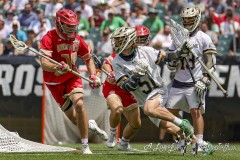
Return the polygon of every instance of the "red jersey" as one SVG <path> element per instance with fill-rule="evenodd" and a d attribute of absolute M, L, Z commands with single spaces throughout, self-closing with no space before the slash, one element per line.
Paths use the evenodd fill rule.
<path fill-rule="evenodd" d="M 41 41 L 41 44 L 40 49 L 44 51 L 44 55 L 58 62 L 64 61 L 64 62 L 68 64 L 71 69 L 76 69 L 76 63 L 77 57 L 79 57 L 84 60 L 84 59 L 91 51 L 86 43 L 81 39 L 79 35 L 76 35 L 75 41 L 71 40 L 65 40 L 61 38 L 60 37 L 57 33 L 56 30 L 50 30 L 52 31 L 48 31 L 46 35 L 44 35 Z M 65 74 L 59 76 L 55 76 L 53 71 L 51 72 L 43 71 L 43 76 L 44 80 L 47 84 L 56 83 L 63 83 L 72 78 L 76 78 L 78 76 L 71 74 L 73 73 L 68 72 Z"/>

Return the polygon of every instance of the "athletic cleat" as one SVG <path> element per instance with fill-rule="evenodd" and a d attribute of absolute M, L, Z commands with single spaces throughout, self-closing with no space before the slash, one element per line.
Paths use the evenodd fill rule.
<path fill-rule="evenodd" d="M 94 133 L 98 135 L 102 140 L 107 141 L 108 140 L 108 136 L 106 132 L 98 127 L 97 122 L 96 124 L 95 120 L 89 120 L 89 131 L 92 133 Z"/>
<path fill-rule="evenodd" d="M 194 128 L 193 127 L 187 119 L 183 119 L 182 122 L 179 127 L 180 127 L 180 129 L 184 132 L 187 137 L 192 137 L 194 133 Z"/>
<path fill-rule="evenodd" d="M 205 142 L 205 140 L 203 143 L 199 144 L 199 148 L 203 149 L 202 150 L 203 155 L 209 155 L 213 154 L 214 150 L 214 146 L 209 142 Z"/>
<path fill-rule="evenodd" d="M 127 151 L 134 151 L 135 149 L 131 147 L 129 143 L 123 144 L 119 143 L 118 146 L 118 150 Z"/>
<path fill-rule="evenodd" d="M 199 150 L 202 149 L 198 147 L 198 143 L 194 142 L 192 145 L 192 153 L 195 157 L 196 156 L 198 152 L 202 152 Z"/>
<path fill-rule="evenodd" d="M 82 145 L 82 154 L 92 154 L 92 151 L 89 149 L 89 145 Z"/>
<path fill-rule="evenodd" d="M 186 154 L 187 148 L 187 144 L 186 140 L 182 139 L 184 140 L 180 140 L 179 145 L 180 143 L 180 150 L 183 156 Z"/>
<path fill-rule="evenodd" d="M 111 133 L 108 140 L 106 144 L 108 146 L 106 147 L 113 148 L 114 148 L 116 144 L 116 132 L 115 134 Z"/>

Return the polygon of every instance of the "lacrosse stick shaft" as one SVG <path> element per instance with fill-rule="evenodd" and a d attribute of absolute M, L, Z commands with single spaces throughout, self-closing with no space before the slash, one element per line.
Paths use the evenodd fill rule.
<path fill-rule="evenodd" d="M 212 80 L 213 78 L 213 80 L 222 92 L 226 98 L 228 96 L 227 93 L 227 92 L 222 86 L 217 79 L 209 70 L 202 60 L 196 55 L 196 53 L 191 50 L 190 51 L 196 58 L 206 71 L 207 73 L 211 78 Z"/>
<path fill-rule="evenodd" d="M 44 55 L 39 52 L 38 52 L 35 50 L 29 47 L 25 49 L 29 49 L 31 51 L 44 58 L 57 65 L 61 66 L 63 65 L 58 62 Z M 75 75 L 91 83 L 93 83 L 93 81 L 85 77 L 84 77 L 77 72 L 69 68 L 68 71 L 69 72 L 70 72 Z"/>
<path fill-rule="evenodd" d="M 107 76 L 112 77 L 105 69 L 101 68 L 101 69 Z"/>

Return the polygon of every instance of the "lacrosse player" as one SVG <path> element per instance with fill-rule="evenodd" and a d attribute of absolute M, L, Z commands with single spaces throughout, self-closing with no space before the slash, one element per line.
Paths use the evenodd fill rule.
<path fill-rule="evenodd" d="M 156 119 L 153 120 L 158 127 L 160 122 L 161 127 L 175 126 L 175 124 L 181 128 L 185 132 L 187 136 L 193 136 L 193 128 L 187 120 L 183 120 L 176 117 L 167 110 L 164 106 L 168 95 L 167 88 L 164 84 L 160 75 L 160 71 L 159 64 L 165 52 L 156 50 L 151 47 L 143 46 L 137 46 L 135 43 L 137 37 L 136 34 L 136 29 L 132 27 L 120 27 L 114 31 L 111 37 L 112 45 L 117 55 L 113 60 L 112 63 L 113 68 L 117 84 L 119 86 L 124 90 L 132 93 L 137 100 L 139 105 L 144 108 L 144 113 L 148 116 Z M 161 123 L 159 119 L 163 119 Z M 170 123 L 173 122 L 174 124 Z"/>
<path fill-rule="evenodd" d="M 202 59 L 211 72 L 215 71 L 216 57 L 216 49 L 212 41 L 208 35 L 199 30 L 201 15 L 199 8 L 193 6 L 189 7 L 185 7 L 182 11 L 180 15 L 183 21 L 183 27 L 189 31 L 190 36 L 190 40 L 183 43 L 182 47 L 178 48 L 174 42 L 174 37 L 172 43 L 169 49 L 169 55 L 175 55 L 170 57 L 176 57 L 176 59 L 172 59 L 168 64 L 168 68 L 171 70 L 176 70 L 175 77 L 171 88 L 169 92 L 169 96 L 167 104 L 167 108 L 175 115 L 181 110 L 190 113 L 192 117 L 193 121 L 194 130 L 195 134 L 198 139 L 197 143 L 193 143 L 193 150 L 195 150 L 198 145 L 199 149 L 211 144 L 206 142 L 203 140 L 204 124 L 203 116 L 202 115 L 205 111 L 205 96 L 206 92 L 209 87 L 210 83 L 209 77 L 207 73 L 193 54 L 190 54 L 190 50 L 196 53 L 198 57 Z M 207 154 L 211 154 L 213 150 L 209 149 L 203 151 L 207 153 Z"/>
<path fill-rule="evenodd" d="M 92 88 L 96 88 L 100 86 L 100 79 L 96 75 L 96 71 L 95 66 L 91 58 L 90 50 L 86 43 L 76 34 L 76 30 L 79 22 L 78 21 L 77 16 L 74 12 L 70 10 L 65 9 L 57 11 L 56 15 L 55 24 L 56 29 L 50 31 L 42 38 L 41 43 L 41 52 L 46 56 L 62 64 L 61 66 L 52 63 L 48 60 L 44 58 L 40 59 L 43 71 L 43 76 L 45 83 L 56 101 L 60 106 L 62 110 L 73 123 L 78 126 L 80 133 L 81 140 L 82 144 L 82 150 L 83 154 L 93 154 L 89 148 L 88 143 L 88 128 L 104 136 L 104 131 L 100 130 L 96 125 L 95 121 L 88 121 L 88 120 L 84 104 L 83 103 L 83 94 L 84 92 L 82 83 L 82 79 L 75 75 L 66 71 L 69 68 L 76 70 L 76 61 L 77 57 L 81 58 L 85 63 L 90 74 L 89 79 L 93 81 L 89 84 Z"/>

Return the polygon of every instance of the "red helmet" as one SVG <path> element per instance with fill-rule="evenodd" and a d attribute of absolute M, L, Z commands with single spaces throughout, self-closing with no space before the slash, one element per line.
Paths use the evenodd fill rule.
<path fill-rule="evenodd" d="M 137 37 L 136 42 L 138 45 L 146 45 L 149 41 L 150 36 L 150 32 L 148 28 L 144 26 L 138 26 L 134 27 L 136 28 L 136 33 Z"/>
<path fill-rule="evenodd" d="M 79 22 L 77 16 L 72 10 L 64 9 L 56 12 L 56 14 L 55 23 L 57 32 L 59 35 L 61 37 L 68 40 L 74 40 L 76 36 L 76 30 L 78 26 Z"/>

